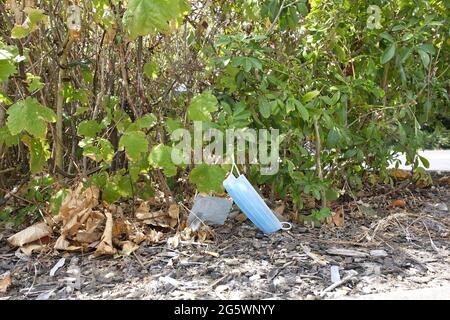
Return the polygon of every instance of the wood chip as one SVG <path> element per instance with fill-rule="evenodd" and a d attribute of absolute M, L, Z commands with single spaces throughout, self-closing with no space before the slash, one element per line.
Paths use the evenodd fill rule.
<path fill-rule="evenodd" d="M 356 250 L 351 249 L 337 248 L 329 248 L 331 249 L 327 249 L 326 252 L 331 255 L 345 256 L 350 257 L 357 257 L 362 258 L 367 257 L 370 255 L 368 253 Z"/>
<path fill-rule="evenodd" d="M 10 272 L 7 272 L 0 276 L 0 293 L 6 293 L 9 287 L 12 283 L 11 276 L 10 277 Z"/>

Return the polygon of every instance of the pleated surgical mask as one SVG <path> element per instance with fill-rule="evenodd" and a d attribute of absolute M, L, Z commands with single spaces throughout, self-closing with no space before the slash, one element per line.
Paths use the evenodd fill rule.
<path fill-rule="evenodd" d="M 278 219 L 244 175 L 239 174 L 236 178 L 233 173 L 233 169 L 237 168 L 234 164 L 229 175 L 223 183 L 225 189 L 239 208 L 258 228 L 266 234 L 270 234 L 280 230 L 290 230 L 292 227 L 290 223 L 284 222 L 280 222 Z"/>

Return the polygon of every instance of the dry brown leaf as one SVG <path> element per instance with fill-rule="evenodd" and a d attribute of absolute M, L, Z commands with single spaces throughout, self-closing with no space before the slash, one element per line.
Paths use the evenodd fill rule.
<path fill-rule="evenodd" d="M 220 256 L 219 253 L 215 252 L 207 251 L 205 251 L 205 253 L 214 257 L 218 258 Z"/>
<path fill-rule="evenodd" d="M 20 247 L 20 250 L 27 256 L 31 256 L 33 252 L 37 252 L 41 251 L 44 247 L 45 246 L 39 243 L 32 243 L 24 246 Z"/>
<path fill-rule="evenodd" d="M 105 214 L 107 220 L 106 221 L 105 229 L 100 242 L 94 254 L 95 256 L 106 255 L 114 255 L 117 251 L 113 246 L 112 240 L 112 236 L 113 224 L 114 224 L 112 215 L 108 210 Z"/>
<path fill-rule="evenodd" d="M 106 33 L 105 35 L 104 42 L 107 46 L 107 44 L 111 44 L 114 40 L 117 32 L 117 28 L 116 24 L 114 24 L 109 28 L 108 28 Z"/>
<path fill-rule="evenodd" d="M 179 206 L 176 204 L 171 204 L 168 210 L 168 214 L 170 218 L 178 220 L 179 218 L 179 211 L 180 213 Z"/>
<path fill-rule="evenodd" d="M 285 205 L 283 204 L 281 205 L 275 209 L 273 210 L 275 214 L 281 217 L 282 217 L 285 209 Z"/>
<path fill-rule="evenodd" d="M 24 245 L 35 241 L 50 235 L 51 231 L 47 224 L 44 222 L 40 222 L 29 227 L 19 232 L 12 236 L 7 240 L 11 245 L 16 247 L 20 247 Z"/>
<path fill-rule="evenodd" d="M 57 240 L 54 247 L 56 250 L 69 251 L 77 251 L 81 249 L 81 247 L 79 246 L 71 246 L 69 241 L 68 241 L 64 235 L 61 235 Z"/>
<path fill-rule="evenodd" d="M 266 29 L 269 30 L 271 26 L 271 23 L 269 17 L 267 17 L 265 23 Z"/>
<path fill-rule="evenodd" d="M 241 223 L 249 219 L 248 218 L 246 215 L 245 215 L 241 213 L 241 214 L 238 215 L 235 219 L 239 222 Z"/>
<path fill-rule="evenodd" d="M 124 255 L 128 256 L 132 253 L 138 249 L 139 249 L 139 245 L 138 245 L 133 242 L 129 241 L 125 241 L 121 243 L 122 247 L 121 253 Z"/>
<path fill-rule="evenodd" d="M 161 232 L 156 231 L 153 229 L 151 229 L 149 234 L 147 236 L 147 241 L 150 243 L 158 243 L 164 236 L 165 235 Z"/>
<path fill-rule="evenodd" d="M 310 209 L 314 209 L 316 206 L 316 201 L 314 197 L 310 195 L 305 193 L 301 193 L 301 197 L 303 201 L 304 207 L 304 208 L 309 210 Z"/>
<path fill-rule="evenodd" d="M 401 199 L 396 199 L 398 200 L 394 200 L 391 204 L 391 207 L 394 208 L 398 207 L 399 208 L 404 208 L 406 207 L 406 203 L 405 201 Z"/>
<path fill-rule="evenodd" d="M 107 207 L 107 210 L 112 213 L 113 216 L 122 215 L 123 215 L 123 211 L 122 207 L 121 207 L 117 205 L 112 204 Z"/>
<path fill-rule="evenodd" d="M 0 277 L 0 293 L 6 293 L 9 287 L 12 283 L 11 276 L 10 277 L 10 272 L 7 272 L 1 276 Z"/>
<path fill-rule="evenodd" d="M 92 209 L 88 208 L 87 208 L 71 215 L 70 219 L 67 220 L 65 224 L 63 221 L 63 226 L 61 230 L 61 234 L 72 236 L 76 235 L 76 234 L 82 226 L 85 221 L 88 220 L 90 213 L 91 215 Z"/>
<path fill-rule="evenodd" d="M 411 177 L 411 172 L 401 169 L 393 169 L 390 171 L 390 175 L 398 180 L 405 180 Z"/>
<path fill-rule="evenodd" d="M 433 186 L 433 180 L 430 174 L 427 172 L 422 168 L 417 168 L 413 175 L 413 180 L 415 184 L 418 188 L 426 188 L 431 186 L 432 184 Z"/>
<path fill-rule="evenodd" d="M 150 210 L 149 203 L 147 200 L 146 202 L 142 202 L 139 207 L 135 210 L 135 214 L 136 218 L 141 219 L 140 217 L 144 216 L 149 213 Z"/>
<path fill-rule="evenodd" d="M 179 213 L 179 209 L 177 205 L 171 205 L 167 213 L 161 210 L 154 212 L 149 212 L 149 207 L 148 202 L 143 202 L 135 212 L 136 218 L 143 220 L 143 223 L 154 226 L 166 228 L 174 228 L 178 223 Z"/>
<path fill-rule="evenodd" d="M 202 225 L 197 233 L 197 235 L 198 241 L 202 242 L 207 240 L 209 239 L 213 239 L 213 233 L 209 226 L 205 225 Z"/>
<path fill-rule="evenodd" d="M 91 243 L 100 240 L 101 237 L 101 233 L 95 232 L 90 233 L 88 232 L 81 231 L 76 235 L 75 239 L 77 242 L 84 243 Z"/>
<path fill-rule="evenodd" d="M 86 209 L 87 208 L 93 208 L 98 205 L 99 189 L 93 186 L 90 187 L 83 191 L 83 185 L 84 184 L 80 183 L 75 190 L 71 191 L 64 200 L 60 210 L 59 215 L 66 219 L 70 219 L 71 213 Z"/>
<path fill-rule="evenodd" d="M 445 176 L 441 178 L 438 181 L 439 184 L 442 185 L 446 185 L 450 186 L 450 176 Z"/>
<path fill-rule="evenodd" d="M 180 240 L 180 236 L 181 235 L 177 234 L 167 239 L 167 244 L 169 247 L 170 248 L 175 249 L 179 246 Z"/>
<path fill-rule="evenodd" d="M 90 233 L 92 233 L 96 231 L 102 224 L 105 219 L 105 217 L 102 212 L 96 211 L 92 211 L 90 214 L 90 215 L 86 222 L 85 227 L 85 232 Z"/>
<path fill-rule="evenodd" d="M 342 207 L 341 207 L 333 214 L 332 218 L 332 222 L 338 227 L 343 227 L 344 225 L 344 211 Z"/>
<path fill-rule="evenodd" d="M 119 220 L 116 219 L 116 220 L 113 227 L 112 236 L 114 238 L 125 236 L 128 236 L 131 232 L 131 227 L 129 221 Z"/>
<path fill-rule="evenodd" d="M 133 242 L 137 244 L 141 244 L 147 238 L 145 234 L 143 232 L 139 231 L 138 231 L 129 237 Z"/>
<path fill-rule="evenodd" d="M 192 234 L 193 232 L 191 228 L 190 227 L 186 227 L 180 234 L 181 239 L 185 241 L 191 240 L 193 236 Z"/>
<path fill-rule="evenodd" d="M 54 247 L 57 250 L 66 250 L 68 249 L 70 245 L 69 241 L 67 241 L 64 235 L 61 235 L 57 240 Z"/>
<path fill-rule="evenodd" d="M 91 210 L 98 205 L 99 189 L 93 186 L 83 190 L 83 185 L 80 183 L 75 190 L 72 190 L 65 199 L 61 207 L 57 220 L 62 221 L 61 234 L 72 236 L 75 236 L 80 229 L 83 229 L 83 225 L 89 221 L 89 228 L 92 228 L 92 224 L 95 224 L 93 220 L 100 219 L 100 213 Z M 94 230 L 88 230 L 88 232 L 92 232 Z"/>
<path fill-rule="evenodd" d="M 145 220 L 154 219 L 162 217 L 166 217 L 167 215 L 165 212 L 161 211 L 156 211 L 156 212 L 136 213 L 136 218 L 140 219 L 141 220 Z"/>

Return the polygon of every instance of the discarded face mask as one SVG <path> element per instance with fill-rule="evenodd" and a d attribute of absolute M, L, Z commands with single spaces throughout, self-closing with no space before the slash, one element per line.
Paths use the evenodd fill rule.
<path fill-rule="evenodd" d="M 233 202 L 227 199 L 217 197 L 203 196 L 199 194 L 195 198 L 193 207 L 190 211 L 188 219 L 188 224 L 193 231 L 197 231 L 203 222 L 204 223 L 210 225 L 223 225 L 228 216 L 232 206 Z"/>
<path fill-rule="evenodd" d="M 228 177 L 222 184 L 237 205 L 250 220 L 261 230 L 266 234 L 270 234 L 280 230 L 290 230 L 292 226 L 287 222 L 280 222 L 258 193 L 256 191 L 244 175 L 240 175 L 236 178 L 232 171 Z"/>

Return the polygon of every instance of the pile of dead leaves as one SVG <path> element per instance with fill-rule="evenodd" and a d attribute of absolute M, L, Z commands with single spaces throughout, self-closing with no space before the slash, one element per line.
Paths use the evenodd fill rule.
<path fill-rule="evenodd" d="M 181 214 L 179 204 L 164 204 L 164 196 L 140 203 L 135 210 L 128 210 L 135 213 L 125 214 L 121 206 L 103 204 L 99 199 L 99 189 L 93 186 L 85 188 L 80 184 L 68 194 L 63 203 L 57 216 L 53 217 L 47 217 L 44 222 L 39 222 L 12 236 L 8 239 L 9 244 L 15 247 L 19 247 L 26 255 L 30 255 L 45 248 L 66 251 L 94 252 L 95 256 L 120 254 L 128 255 L 137 250 L 142 243 L 153 244 L 166 240 L 168 245 L 176 248 L 181 241 L 204 241 L 213 237 L 213 233 L 207 226 L 203 226 L 199 231 L 193 232 L 186 224 L 187 214 Z"/>

